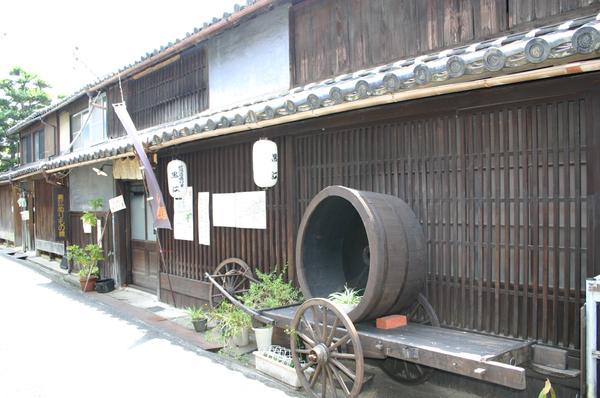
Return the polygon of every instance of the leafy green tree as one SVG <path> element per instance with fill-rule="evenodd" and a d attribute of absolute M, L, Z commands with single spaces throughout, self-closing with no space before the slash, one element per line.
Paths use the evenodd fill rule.
<path fill-rule="evenodd" d="M 18 164 L 18 143 L 19 139 L 18 135 L 8 136 L 8 130 L 22 120 L 34 112 L 51 104 L 51 97 L 45 90 L 51 87 L 43 80 L 36 75 L 27 71 L 20 67 L 14 67 L 9 73 L 8 77 L 0 80 L 0 171 L 4 171 Z"/>

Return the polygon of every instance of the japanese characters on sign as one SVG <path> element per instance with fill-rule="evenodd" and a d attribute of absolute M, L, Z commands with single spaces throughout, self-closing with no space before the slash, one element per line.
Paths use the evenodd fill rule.
<path fill-rule="evenodd" d="M 66 235 L 65 212 L 65 197 L 64 193 L 57 193 L 56 198 L 56 223 L 57 235 L 58 239 L 65 239 Z"/>
<path fill-rule="evenodd" d="M 167 164 L 168 186 L 170 195 L 174 198 L 180 198 L 185 195 L 187 187 L 187 166 L 183 161 L 179 160 L 172 160 Z"/>

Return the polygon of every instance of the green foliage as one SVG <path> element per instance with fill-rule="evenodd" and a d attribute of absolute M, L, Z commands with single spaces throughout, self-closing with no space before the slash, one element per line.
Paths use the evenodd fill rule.
<path fill-rule="evenodd" d="M 8 136 L 8 130 L 19 122 L 38 110 L 50 105 L 51 99 L 49 95 L 46 91 L 50 86 L 36 75 L 26 71 L 22 68 L 18 67 L 14 67 L 9 73 L 8 77 L 0 80 L 0 171 L 4 171 L 18 164 L 18 150 L 19 134 Z"/>
<path fill-rule="evenodd" d="M 293 304 L 299 302 L 302 298 L 301 292 L 294 287 L 289 282 L 285 282 L 282 274 L 276 272 L 268 273 L 263 273 L 257 270 L 258 283 L 251 282 L 249 289 L 241 298 L 245 305 L 257 309 L 263 309 L 274 308 Z"/>
<path fill-rule="evenodd" d="M 240 334 L 244 328 L 249 328 L 251 325 L 251 317 L 246 313 L 231 303 L 225 300 L 220 303 L 218 307 L 214 309 L 211 315 L 211 318 L 216 321 L 222 338 L 227 339 L 231 338 Z"/>
<path fill-rule="evenodd" d="M 82 248 L 77 245 L 72 245 L 67 247 L 67 259 L 75 262 L 80 268 L 79 276 L 86 279 L 88 276 L 93 276 L 100 277 L 100 272 L 97 263 L 104 259 L 102 248 L 96 244 L 89 244 Z"/>
<path fill-rule="evenodd" d="M 103 205 L 103 199 L 101 198 L 93 198 L 88 201 L 88 205 L 92 208 L 93 211 L 98 211 L 102 209 Z"/>
<path fill-rule="evenodd" d="M 550 398 L 556 398 L 556 394 L 549 380 L 550 379 L 546 379 L 544 387 L 540 392 L 538 396 L 538 398 L 544 398 L 548 397 L 548 394 L 550 394 Z"/>
<path fill-rule="evenodd" d="M 361 295 L 359 290 L 353 288 L 349 288 L 346 284 L 344 287 L 344 291 L 340 292 L 335 292 L 329 295 L 329 299 L 335 303 L 339 304 L 343 304 L 358 305 L 362 299 L 362 295 Z"/>
<path fill-rule="evenodd" d="M 190 307 L 184 308 L 186 312 L 191 319 L 192 320 L 199 320 L 208 319 L 209 315 L 208 311 L 204 308 L 192 306 Z"/>
<path fill-rule="evenodd" d="M 234 348 L 230 346 L 226 346 L 224 347 L 218 351 L 218 354 L 222 356 L 236 361 L 246 365 L 250 365 L 250 359 L 245 355 L 239 352 L 239 351 Z"/>
<path fill-rule="evenodd" d="M 90 211 L 85 211 L 81 217 L 81 220 L 85 223 L 94 226 L 96 225 L 98 220 L 96 216 L 92 211 L 98 211 L 103 207 L 103 198 L 95 198 L 88 201 L 88 205 L 93 209 Z"/>
<path fill-rule="evenodd" d="M 96 226 L 97 222 L 97 217 L 92 213 L 88 211 L 85 211 L 81 217 L 80 219 L 85 223 L 94 226 Z"/>

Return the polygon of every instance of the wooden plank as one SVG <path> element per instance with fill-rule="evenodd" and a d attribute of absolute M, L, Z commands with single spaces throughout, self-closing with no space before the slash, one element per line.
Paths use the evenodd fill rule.
<path fill-rule="evenodd" d="M 209 297 L 209 288 L 210 284 L 207 282 L 171 275 L 169 275 L 170 283 L 174 292 L 198 299 L 208 301 Z M 168 285 L 169 287 L 169 282 L 165 273 L 160 273 L 160 284 L 165 291 Z"/>

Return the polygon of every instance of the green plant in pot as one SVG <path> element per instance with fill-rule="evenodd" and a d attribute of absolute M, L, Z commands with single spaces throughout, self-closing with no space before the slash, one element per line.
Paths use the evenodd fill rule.
<path fill-rule="evenodd" d="M 207 329 L 207 322 L 209 318 L 209 315 L 205 308 L 198 307 L 193 306 L 185 308 L 185 310 L 190 318 L 193 326 L 196 332 L 205 332 Z"/>
<path fill-rule="evenodd" d="M 252 323 L 250 315 L 249 315 L 228 301 L 222 301 L 217 308 L 214 309 L 211 316 L 216 322 L 220 332 L 221 337 L 227 341 L 232 343 L 237 346 L 244 346 L 248 345 L 248 330 Z"/>
<path fill-rule="evenodd" d="M 249 307 L 259 310 L 281 307 L 297 303 L 301 300 L 302 296 L 301 292 L 294 287 L 291 283 L 284 281 L 283 274 L 276 271 L 269 273 L 264 273 L 257 271 L 258 282 L 251 282 L 248 290 L 241 298 L 244 304 Z M 270 325 L 265 326 L 255 324 L 253 328 L 255 335 L 258 351 L 267 351 L 271 345 L 273 329 Z"/>
<path fill-rule="evenodd" d="M 72 245 L 67 247 L 67 256 L 68 260 L 73 261 L 79 268 L 80 285 L 83 291 L 93 291 L 95 288 L 96 281 L 100 275 L 100 272 L 97 263 L 104 259 L 102 248 L 95 244 L 89 244 L 82 248 L 77 245 Z"/>
<path fill-rule="evenodd" d="M 346 285 L 344 285 L 344 290 L 339 292 L 335 292 L 329 295 L 329 299 L 345 312 L 348 313 L 352 311 L 360 303 L 362 296 L 359 289 L 350 288 Z"/>

